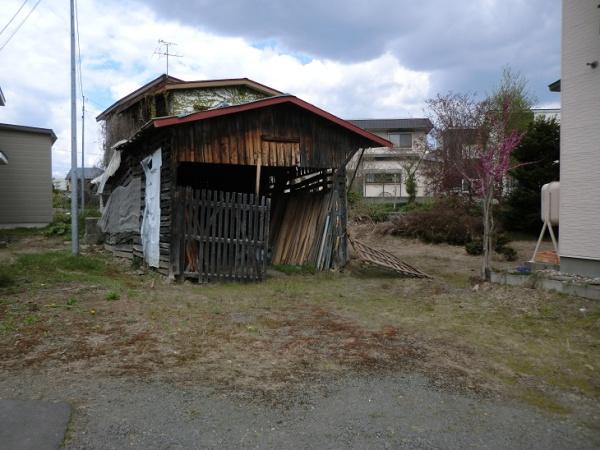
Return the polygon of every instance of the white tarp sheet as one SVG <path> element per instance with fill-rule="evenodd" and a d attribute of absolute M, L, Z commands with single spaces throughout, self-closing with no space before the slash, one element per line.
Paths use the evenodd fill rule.
<path fill-rule="evenodd" d="M 103 232 L 112 234 L 125 233 L 135 233 L 139 232 L 139 219 L 141 192 L 141 179 L 138 177 L 132 179 L 130 183 L 126 186 L 118 186 L 111 194 L 103 211 L 102 216 L 98 222 L 98 225 Z"/>
<path fill-rule="evenodd" d="M 161 214 L 160 205 L 160 171 L 162 162 L 161 149 L 157 149 L 151 156 L 146 157 L 141 163 L 145 174 L 146 181 L 145 192 L 145 206 L 140 233 L 142 243 L 144 258 L 148 265 L 152 267 L 159 267 L 160 249 L 159 250 L 160 232 L 160 218 Z"/>
<path fill-rule="evenodd" d="M 121 151 L 115 148 L 126 141 L 120 141 L 113 145 L 112 147 L 114 151 L 110 160 L 106 168 L 102 174 L 91 181 L 91 183 L 97 185 L 97 194 L 99 195 L 103 193 L 105 185 L 109 178 L 113 176 L 116 172 L 120 166 L 121 160 Z"/>

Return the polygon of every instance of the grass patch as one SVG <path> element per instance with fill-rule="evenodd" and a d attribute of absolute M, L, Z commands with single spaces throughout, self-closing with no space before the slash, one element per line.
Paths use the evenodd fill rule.
<path fill-rule="evenodd" d="M 0 241 L 12 242 L 23 238 L 42 235 L 45 228 L 30 228 L 20 227 L 22 228 L 2 229 L 0 231 Z"/>
<path fill-rule="evenodd" d="M 294 265 L 282 264 L 280 265 L 273 265 L 272 268 L 277 271 L 278 271 L 287 275 L 308 274 L 316 274 L 316 268 L 312 265 Z"/>
<path fill-rule="evenodd" d="M 40 366 L 54 354 L 81 358 L 83 368 L 91 354 L 103 356 L 84 370 L 114 370 L 181 375 L 233 387 L 271 390 L 284 389 L 316 376 L 352 370 L 418 369 L 430 375 L 456 379 L 460 385 L 490 388 L 550 412 L 564 414 L 577 409 L 574 398 L 600 402 L 600 303 L 526 288 L 512 288 L 482 283 L 475 289 L 471 286 L 469 260 L 461 248 L 415 244 L 404 239 L 400 242 L 420 246 L 407 263 L 420 257 L 435 280 L 404 279 L 351 265 L 341 272 L 313 274 L 313 268 L 293 266 L 273 267 L 289 276 L 274 276 L 261 283 L 168 284 L 149 276 L 127 275 L 112 258 L 97 256 L 71 256 L 66 250 L 20 255 L 10 264 L 0 265 L 0 272 L 10 280 L 0 299 L 0 355 L 14 354 L 11 364 L 18 365 L 26 358 L 38 357 Z M 124 368 L 120 355 L 134 355 L 139 361 Z M 56 285 L 65 282 L 74 283 L 40 292 L 30 288 Z M 32 340 L 36 329 L 41 346 L 38 356 Z M 31 346 L 26 348 L 15 347 L 17 341 Z M 95 347 L 84 346 L 90 336 Z M 429 247 L 433 258 L 423 256 Z M 123 270 L 132 270 L 125 262 Z"/>
<path fill-rule="evenodd" d="M 120 273 L 112 268 L 104 258 L 81 255 L 73 255 L 66 251 L 48 251 L 48 252 L 19 255 L 13 263 L 5 264 L 0 264 L 0 287 L 15 287 L 26 286 L 30 288 L 35 287 L 49 286 L 60 283 L 69 282 L 96 283 L 111 286 L 118 282 Z"/>
<path fill-rule="evenodd" d="M 115 291 L 111 291 L 105 297 L 107 301 L 116 301 L 120 299 L 120 295 L 116 292 Z"/>
<path fill-rule="evenodd" d="M 571 413 L 572 409 L 561 404 L 555 401 L 546 394 L 534 389 L 527 389 L 521 394 L 520 398 L 530 405 L 551 413 L 563 415 Z"/>
<path fill-rule="evenodd" d="M 0 266 L 0 288 L 5 288 L 10 287 L 13 283 L 14 285 L 14 279 L 11 273 L 5 268 Z"/>

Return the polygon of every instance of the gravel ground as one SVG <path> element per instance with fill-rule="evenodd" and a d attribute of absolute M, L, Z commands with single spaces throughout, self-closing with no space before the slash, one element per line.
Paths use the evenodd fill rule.
<path fill-rule="evenodd" d="M 66 400 L 73 405 L 73 413 L 65 445 L 66 449 L 139 449 L 238 448 L 509 448 L 539 449 L 558 448 L 572 449 L 600 447 L 600 435 L 558 416 L 549 416 L 515 403 L 480 398 L 433 388 L 426 379 L 416 375 L 373 377 L 360 376 L 317 383 L 304 395 L 278 399 L 271 403 L 250 398 L 240 393 L 224 393 L 208 388 L 110 378 L 90 379 L 23 374 L 19 377 L 3 376 L 0 382 L 0 398 Z"/>

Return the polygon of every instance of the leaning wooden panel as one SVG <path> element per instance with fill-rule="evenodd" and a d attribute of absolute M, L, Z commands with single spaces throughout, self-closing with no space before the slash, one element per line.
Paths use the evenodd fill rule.
<path fill-rule="evenodd" d="M 361 242 L 351 238 L 349 240 L 356 251 L 359 258 L 362 261 L 369 264 L 373 264 L 379 267 L 393 271 L 407 277 L 422 278 L 432 278 L 421 270 L 401 261 L 394 255 L 384 250 L 374 249 Z"/>

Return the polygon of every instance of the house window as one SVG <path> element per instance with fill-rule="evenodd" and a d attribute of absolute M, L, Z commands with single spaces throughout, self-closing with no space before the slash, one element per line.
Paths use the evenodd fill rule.
<path fill-rule="evenodd" d="M 390 183 L 399 184 L 401 180 L 401 173 L 367 173 L 365 178 L 366 183 L 373 183 L 377 184 Z"/>
<path fill-rule="evenodd" d="M 412 148 L 412 133 L 389 133 L 389 139 L 395 147 L 404 148 Z"/>

